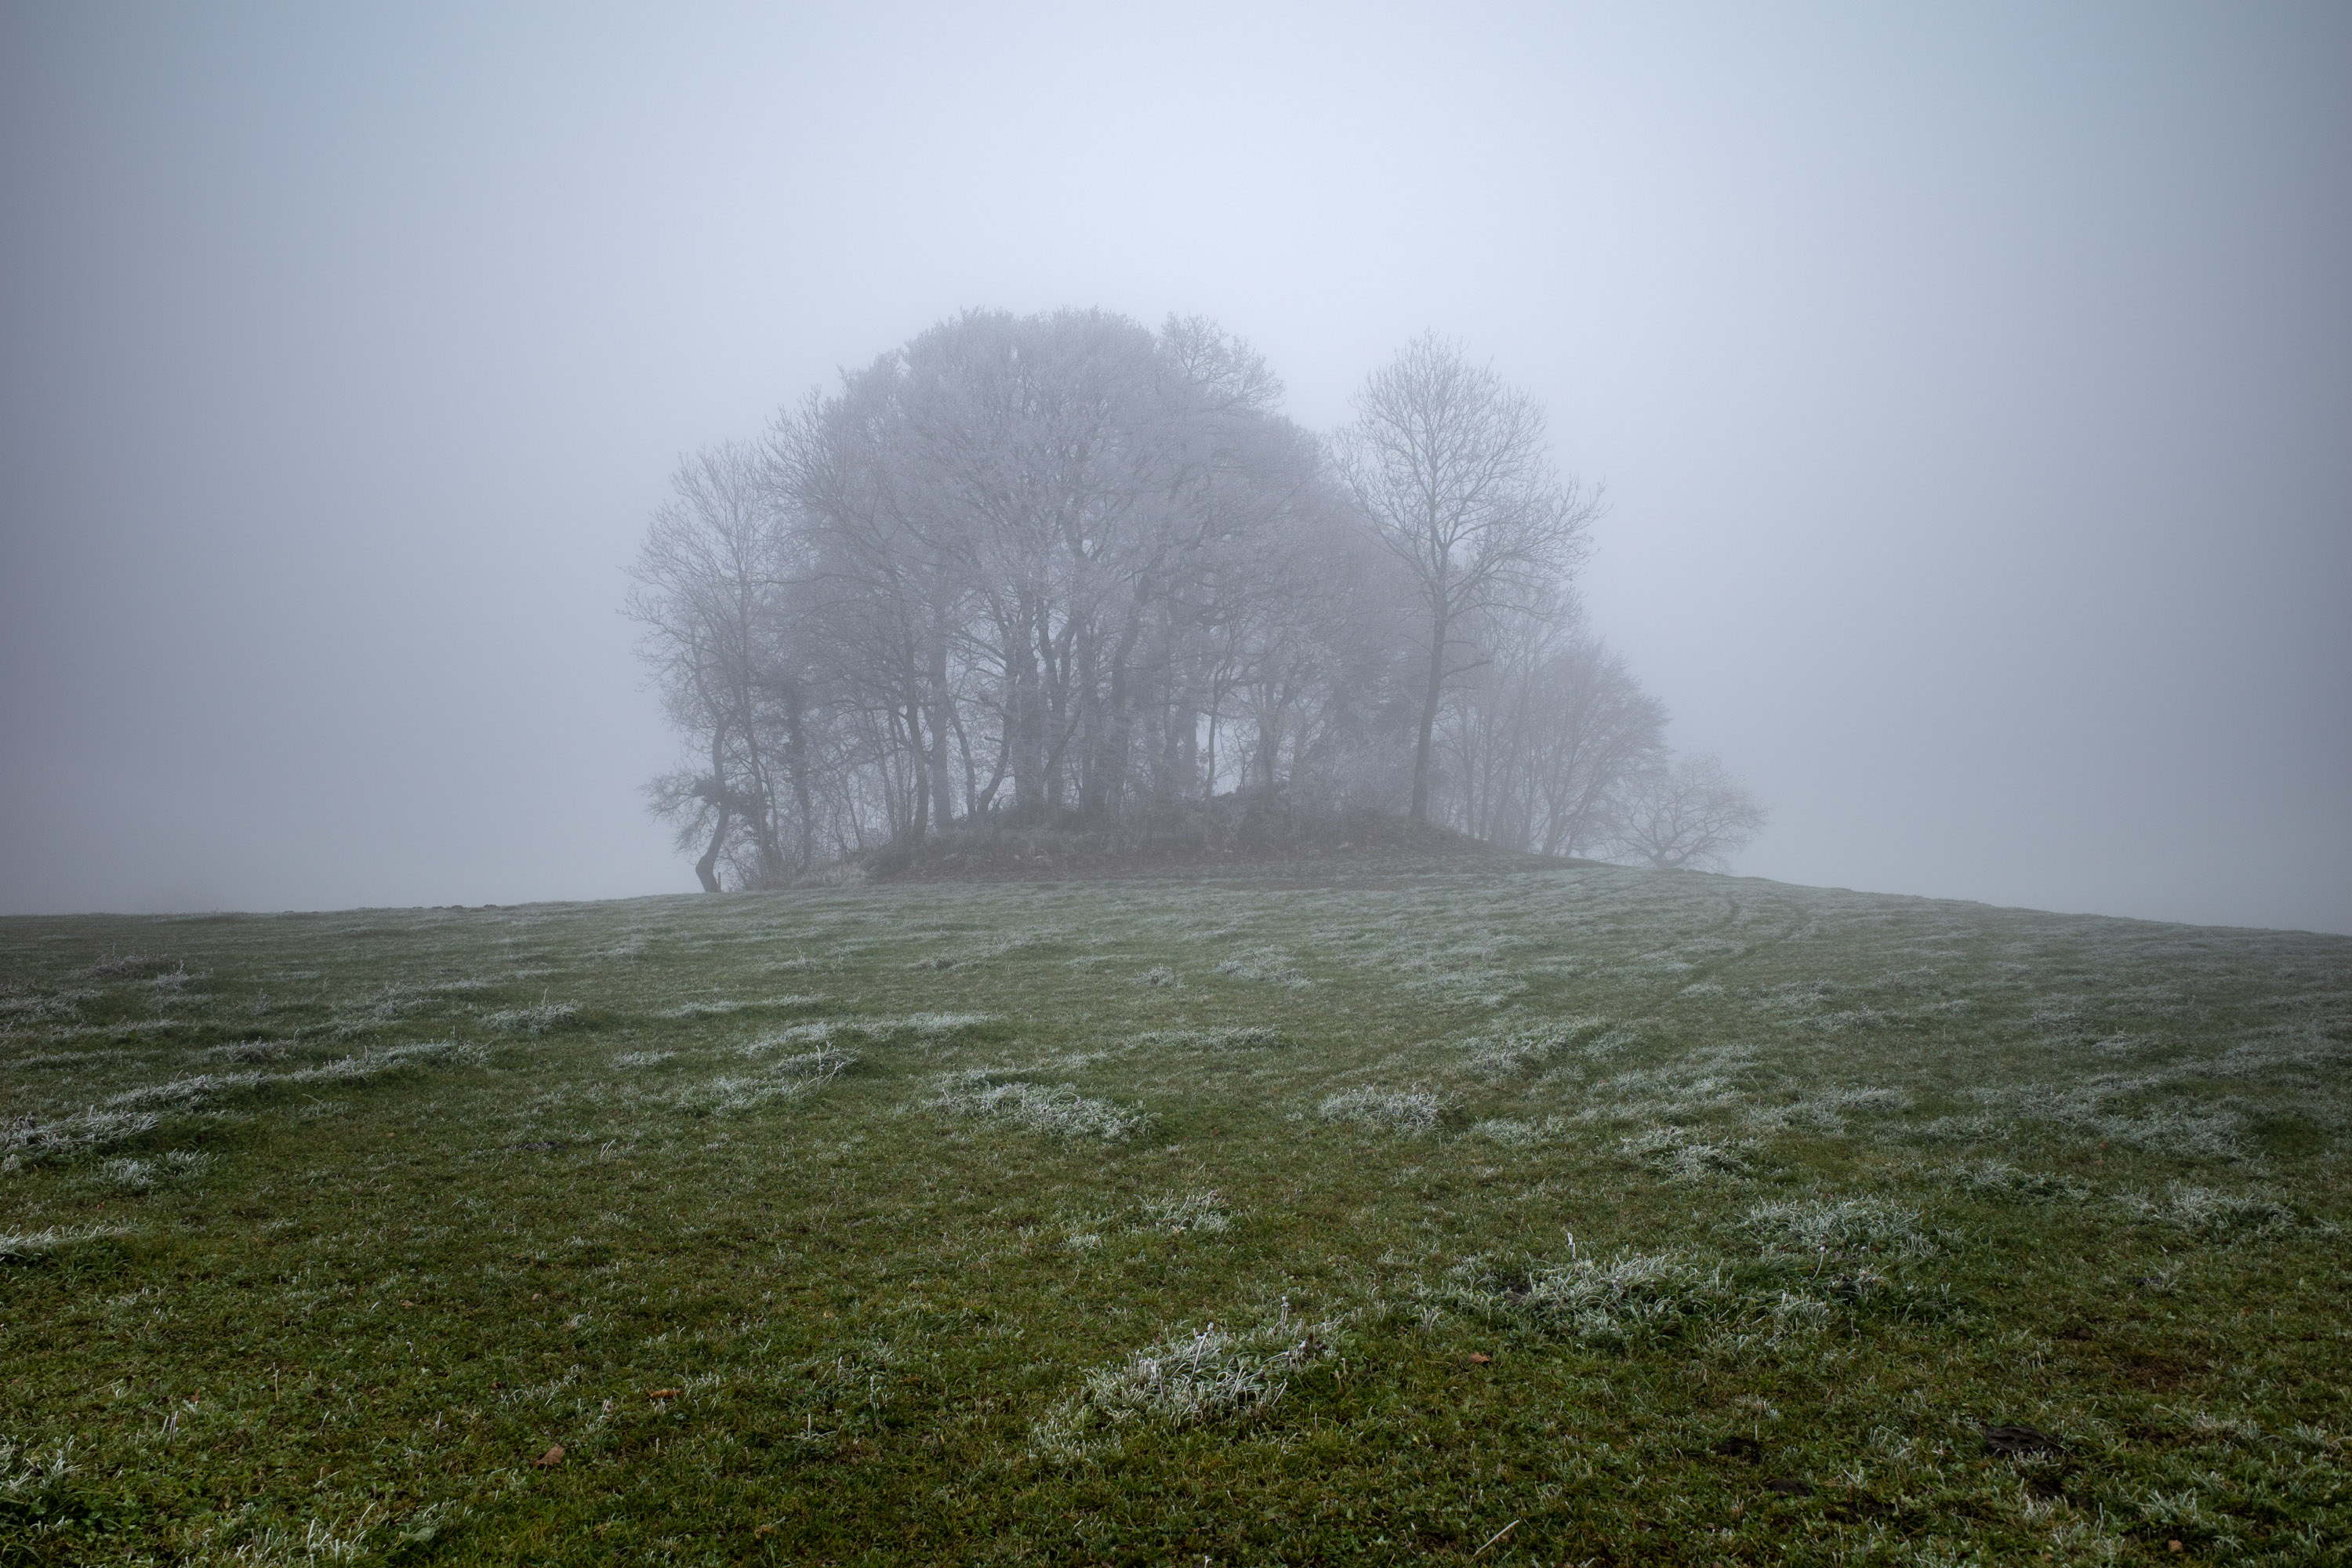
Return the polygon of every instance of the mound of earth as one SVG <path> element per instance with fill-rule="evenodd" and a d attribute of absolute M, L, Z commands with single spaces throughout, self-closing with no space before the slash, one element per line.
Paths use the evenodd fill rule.
<path fill-rule="evenodd" d="M 1590 863 L 1507 850 L 1447 828 L 1392 816 L 1365 813 L 1332 817 L 1310 826 L 1265 825 L 1204 816 L 1176 823 L 1120 827 L 1028 829 L 986 827 L 936 830 L 916 844 L 895 844 L 842 867 L 845 882 L 1056 880 L 1082 878 L 1233 876 L 1259 874 L 1325 876 L 1346 869 L 1401 869 L 1412 864 L 1452 870 L 1480 863 L 1500 869 Z"/>

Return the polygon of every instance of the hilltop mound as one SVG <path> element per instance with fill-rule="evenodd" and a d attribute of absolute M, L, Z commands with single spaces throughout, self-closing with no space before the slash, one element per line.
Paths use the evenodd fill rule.
<path fill-rule="evenodd" d="M 1182 820 L 1121 827 L 1033 829 L 983 827 L 936 830 L 917 844 L 895 844 L 856 858 L 843 868 L 842 881 L 986 881 L 1219 875 L 1328 873 L 1349 865 L 1393 868 L 1402 864 L 1441 863 L 1453 869 L 1481 863 L 1500 868 L 1591 864 L 1503 849 L 1456 831 L 1388 815 L 1364 812 L 1334 815 L 1308 823 L 1233 813 L 1200 813 Z"/>

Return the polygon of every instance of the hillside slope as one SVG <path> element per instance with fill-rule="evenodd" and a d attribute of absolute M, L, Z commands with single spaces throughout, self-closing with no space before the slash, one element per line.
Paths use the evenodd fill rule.
<path fill-rule="evenodd" d="M 2341 1307 L 2352 1279 L 2352 939 L 2068 917 L 1703 876 L 1424 859 L 1375 876 L 937 882 L 488 910 L 367 910 L 300 916 L 1 921 L 0 1428 L 8 1437 L 0 1556 L 21 1562 L 2325 1562 L 2352 1532 L 2352 1349 Z"/>

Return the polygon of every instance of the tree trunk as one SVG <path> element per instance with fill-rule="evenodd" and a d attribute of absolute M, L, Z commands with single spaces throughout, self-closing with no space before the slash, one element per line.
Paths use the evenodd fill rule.
<path fill-rule="evenodd" d="M 945 637 L 935 633 L 929 657 L 929 682 L 931 703 L 929 721 L 930 807 L 934 826 L 942 828 L 951 827 L 955 811 L 950 769 L 950 738 L 954 721 L 954 706 L 949 688 L 948 653 Z"/>
<path fill-rule="evenodd" d="M 1426 823 L 1433 730 L 1440 703 L 1444 676 L 1444 657 L 1446 642 L 1446 620 L 1442 608 L 1433 616 L 1426 689 L 1419 722 L 1410 813 L 1412 821 Z"/>
<path fill-rule="evenodd" d="M 722 890 L 716 871 L 716 865 L 730 825 L 728 797 L 723 769 L 723 728 L 713 725 L 711 753 L 716 816 L 714 831 L 707 850 L 697 861 L 696 870 L 703 890 L 708 894 Z"/>
<path fill-rule="evenodd" d="M 1013 787 L 1013 824 L 1026 827 L 1042 822 L 1045 809 L 1045 714 L 1043 689 L 1045 674 L 1041 654 L 1046 652 L 1044 630 L 1038 623 L 1043 614 L 1025 595 L 1007 637 L 1007 748 Z"/>
<path fill-rule="evenodd" d="M 785 710 L 788 742 L 788 765 L 798 828 L 798 863 L 795 874 L 805 874 L 814 863 L 814 819 L 807 740 L 805 729 L 805 698 L 796 686 L 787 694 Z"/>
<path fill-rule="evenodd" d="M 930 775 L 923 746 L 919 700 L 909 700 L 904 712 L 908 742 L 908 759 L 913 785 L 909 840 L 919 845 L 925 837 L 929 812 Z"/>

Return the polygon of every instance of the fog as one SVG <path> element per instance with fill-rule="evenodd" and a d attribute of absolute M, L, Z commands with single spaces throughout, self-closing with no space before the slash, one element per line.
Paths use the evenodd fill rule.
<path fill-rule="evenodd" d="M 1773 814 L 1737 868 L 1779 879 L 2152 918 L 2352 931 L 2352 14 L 2335 6 L 1885 8 L 1189 7 L 1169 21 L 1048 8 L 545 10 L 15 7 L 0 24 L 0 910 L 273 909 L 620 896 L 697 886 L 642 787 L 681 758 L 621 612 L 629 567 L 681 453 L 763 431 L 780 406 L 968 307 L 1207 316 L 1265 355 L 1302 426 L 1336 428 L 1365 376 L 1433 328 L 1545 406 L 1558 462 L 1608 493 L 1579 584 L 1591 621 L 1670 710 L 1676 748 L 1720 753 Z"/>

